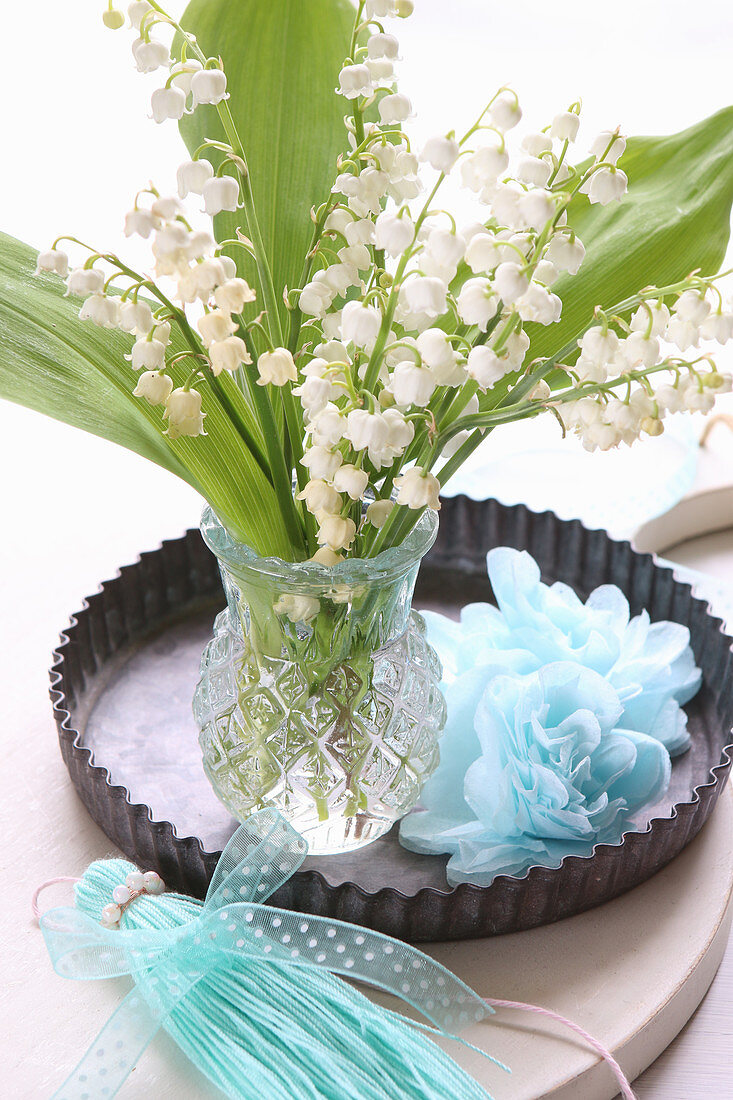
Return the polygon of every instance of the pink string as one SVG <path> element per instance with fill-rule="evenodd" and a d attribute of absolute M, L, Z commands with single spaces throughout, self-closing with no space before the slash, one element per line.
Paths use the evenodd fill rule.
<path fill-rule="evenodd" d="M 521 1010 L 540 1015 L 560 1023 L 567 1027 L 583 1039 L 601 1058 L 605 1060 L 617 1078 L 624 1100 L 637 1100 L 628 1080 L 620 1066 L 609 1050 L 579 1025 L 558 1013 L 541 1007 L 519 1002 L 489 998 L 484 998 L 487 1004 L 495 1008 L 509 1008 Z"/>
<path fill-rule="evenodd" d="M 34 917 L 40 921 L 41 913 L 38 903 L 39 895 L 48 887 L 57 884 L 70 882 L 75 883 L 81 881 L 79 877 L 61 876 L 46 881 L 37 888 L 32 897 L 31 906 Z"/>

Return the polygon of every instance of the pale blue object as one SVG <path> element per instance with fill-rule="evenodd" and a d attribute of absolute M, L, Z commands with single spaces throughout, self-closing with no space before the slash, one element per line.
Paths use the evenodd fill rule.
<path fill-rule="evenodd" d="M 453 784 L 457 797 L 446 800 L 446 782 L 436 783 L 442 768 L 423 790 L 422 810 L 409 815 L 402 823 L 401 842 L 413 851 L 451 853 L 447 871 L 450 884 L 466 881 L 488 886 L 498 873 L 518 875 L 535 863 L 556 867 L 567 854 L 588 854 L 596 843 L 617 841 L 628 814 L 659 797 L 669 784 L 670 755 L 656 739 L 616 726 L 623 709 L 617 692 L 602 676 L 571 662 L 557 662 L 524 676 L 494 668 L 480 686 L 473 676 L 470 694 L 463 683 L 455 713 L 474 721 L 454 740 L 451 716 L 446 731 L 452 742 L 443 745 L 447 784 Z M 450 687 L 449 716 L 459 682 Z"/>
<path fill-rule="evenodd" d="M 499 608 L 479 603 L 465 607 L 459 623 L 425 612 L 430 640 L 444 664 L 448 720 L 443 734 L 439 767 L 423 789 L 419 807 L 401 822 L 400 839 L 405 847 L 425 854 L 449 853 L 448 882 L 488 885 L 498 873 L 518 875 L 534 864 L 556 867 L 567 854 L 589 854 L 595 844 L 618 842 L 633 813 L 659 799 L 670 783 L 670 752 L 682 752 L 689 744 L 683 705 L 701 684 L 685 628 L 675 623 L 651 623 L 646 612 L 631 620 L 627 600 L 615 586 L 598 587 L 584 604 L 566 584 L 543 585 L 537 565 L 528 553 L 499 547 L 488 554 L 489 575 Z"/>
<path fill-rule="evenodd" d="M 490 433 L 478 449 L 441 490 L 443 496 L 467 495 L 476 500 L 495 498 L 505 504 L 524 504 L 534 511 L 552 510 L 562 518 L 580 518 L 587 527 L 601 527 L 624 539 L 631 536 L 640 525 L 672 508 L 694 485 L 699 453 L 699 426 L 687 414 L 678 414 L 665 420 L 665 432 L 660 436 L 637 441 L 632 448 L 625 447 L 589 454 L 574 436 L 562 437 L 556 421 L 550 417 L 505 424 L 500 432 Z"/>
<path fill-rule="evenodd" d="M 542 582 L 538 565 L 528 553 L 500 546 L 487 554 L 488 571 L 498 608 L 487 604 L 469 605 L 462 610 L 460 624 L 428 611 L 424 613 L 430 641 L 443 662 L 445 679 L 450 682 L 478 665 L 497 665 L 519 673 L 535 671 L 551 661 L 572 660 L 605 676 L 616 689 L 625 708 L 619 725 L 658 738 L 674 756 L 690 747 L 686 716 L 681 707 L 698 691 L 702 678 L 689 645 L 689 630 L 680 624 L 666 621 L 651 624 L 647 611 L 631 619 L 627 599 L 615 585 L 600 586 L 583 602 L 570 586 L 558 582 L 549 586 Z"/>
<path fill-rule="evenodd" d="M 164 1027 L 196 1066 L 232 1100 L 336 1100 L 350 1095 L 369 1100 L 443 1100 L 447 1094 L 460 1100 L 486 1100 L 486 1092 L 408 1019 L 371 1002 L 336 975 L 344 975 L 383 989 L 413 1006 L 444 1034 L 492 1014 L 487 1004 L 453 974 L 422 953 L 401 942 L 357 926 L 261 904 L 298 869 L 307 853 L 307 844 L 275 810 L 257 812 L 236 830 L 221 856 L 204 902 L 176 894 L 137 897 L 123 912 L 119 930 L 100 925 L 101 910 L 134 867 L 121 859 L 92 863 L 76 889 L 77 907 L 57 908 L 42 915 L 40 923 L 55 970 L 65 978 L 90 979 L 131 975 L 136 983 L 53 1100 L 96 1100 L 114 1096 L 159 1028 Z"/>

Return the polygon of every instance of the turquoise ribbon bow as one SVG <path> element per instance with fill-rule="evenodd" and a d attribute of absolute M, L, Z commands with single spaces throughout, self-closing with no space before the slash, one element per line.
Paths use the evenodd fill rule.
<path fill-rule="evenodd" d="M 492 1011 L 467 985 L 423 953 L 398 940 L 343 922 L 279 909 L 263 904 L 301 865 L 307 853 L 307 844 L 276 811 L 267 809 L 253 815 L 237 829 L 223 851 L 198 917 L 170 930 L 108 929 L 74 907 L 55 908 L 42 915 L 40 924 L 53 966 L 60 976 L 76 979 L 96 979 L 132 975 L 136 985 L 106 1023 L 84 1057 L 51 1100 L 95 1100 L 114 1096 L 151 1040 L 172 1012 L 202 978 L 216 968 L 229 969 L 234 959 L 270 960 L 297 966 L 316 966 L 387 991 L 414 1007 L 443 1032 L 488 1016 Z"/>

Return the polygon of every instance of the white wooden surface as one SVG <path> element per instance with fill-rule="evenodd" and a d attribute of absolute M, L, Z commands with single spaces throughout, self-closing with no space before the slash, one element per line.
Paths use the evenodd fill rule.
<path fill-rule="evenodd" d="M 56 635 L 84 594 L 142 550 L 196 522 L 200 503 L 194 494 L 142 460 L 52 422 L 43 425 L 47 441 L 54 441 L 56 458 L 39 460 L 31 445 L 40 421 L 31 412 L 7 407 L 0 436 L 0 469 L 18 471 L 1 485 L 4 534 L 0 544 L 0 606 L 2 617 L 2 659 L 0 669 L 2 771 L 0 775 L 0 824 L 3 840 L 1 861 L 6 900 L 0 911 L 4 954 L 3 981 L 0 985 L 0 1033 L 4 1037 L 3 1087 L 20 1100 L 42 1100 L 59 1082 L 59 1071 L 101 1025 L 120 994 L 107 983 L 89 983 L 70 992 L 50 971 L 40 936 L 29 916 L 28 901 L 36 883 L 54 875 L 79 873 L 90 860 L 110 852 L 109 842 L 92 823 L 75 795 L 60 758 L 47 693 L 47 666 Z M 729 1049 L 732 1034 L 733 954 L 731 949 L 701 1008 L 672 1046 L 635 1086 L 640 1100 L 696 1100 L 732 1096 Z M 163 1038 L 146 1061 L 148 1095 L 172 1095 L 186 1074 L 177 1066 L 171 1044 Z M 515 998 L 531 999 L 531 984 L 514 993 Z M 49 893 L 48 903 L 61 902 L 63 890 Z M 552 991 L 539 989 L 535 997 L 549 1002 Z M 19 443 L 29 443 L 18 462 Z"/>
<path fill-rule="evenodd" d="M 21 1100 L 40 1100 L 58 1081 L 58 1068 L 104 1020 L 114 999 L 99 983 L 74 1002 L 49 972 L 37 932 L 27 915 L 27 899 L 39 878 L 78 871 L 110 847 L 73 795 L 58 753 L 47 697 L 47 668 L 56 633 L 84 594 L 139 552 L 197 522 L 199 503 L 188 489 L 136 457 L 21 410 L 3 405 L 0 432 L 0 649 L 0 697 L 2 701 L 0 797 L 4 902 L 0 909 L 3 958 L 0 1011 L 3 1058 L 0 1093 Z M 421 0 L 415 20 L 400 28 L 406 57 L 404 88 L 419 106 L 418 133 L 463 123 L 496 84 L 508 79 L 517 87 L 534 122 L 582 93 L 589 121 L 588 132 L 620 122 L 628 132 L 662 133 L 681 128 L 730 102 L 729 61 L 733 13 L 726 0 L 646 0 L 617 0 L 612 10 L 580 0 L 528 0 L 524 5 L 486 4 L 484 0 Z M 1 26 L 6 44 L 0 87 L 4 104 L 4 140 L 13 153 L 2 179 L 2 228 L 40 246 L 65 230 L 120 248 L 122 216 L 138 186 L 152 176 L 169 188 L 180 148 L 174 127 L 158 128 L 145 120 L 150 85 L 131 70 L 128 37 L 104 32 L 99 18 L 103 0 L 83 0 L 73 5 L 37 0 L 3 7 Z M 733 1097 L 729 1053 L 733 1036 L 733 953 L 730 949 L 704 1003 L 673 1045 L 635 1084 L 639 1100 L 698 1100 Z M 171 0 L 171 10 L 181 11 L 182 0 Z"/>

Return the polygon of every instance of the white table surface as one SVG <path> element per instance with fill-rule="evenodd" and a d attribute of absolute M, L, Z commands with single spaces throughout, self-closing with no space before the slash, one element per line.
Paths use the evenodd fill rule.
<path fill-rule="evenodd" d="M 78 871 L 111 848 L 77 800 L 57 751 L 48 752 L 56 737 L 47 696 L 47 664 L 57 634 L 82 596 L 139 552 L 197 522 L 200 503 L 187 487 L 133 455 L 22 410 L 0 404 L 0 504 L 4 530 L 0 545 L 0 695 L 3 705 L 0 822 L 3 832 L 2 871 L 6 894 L 0 913 L 5 960 L 0 988 L 0 1034 L 4 1037 L 0 1093 L 22 1100 L 41 1100 L 59 1080 L 53 1052 L 79 1048 L 79 1017 L 67 1010 L 27 906 L 37 879 Z M 668 132 L 682 127 L 730 102 L 729 59 L 733 10 L 724 0 L 646 0 L 617 0 L 612 10 L 577 0 L 488 5 L 484 0 L 420 0 L 418 17 L 400 29 L 406 55 L 404 87 L 419 106 L 418 134 L 463 122 L 498 83 L 511 79 L 537 123 L 582 92 L 589 122 L 587 134 L 620 121 L 628 132 Z M 85 0 L 73 5 L 39 0 L 4 7 L 0 24 L 6 44 L 0 87 L 4 103 L 3 136 L 11 155 L 2 179 L 2 228 L 38 246 L 67 230 L 120 248 L 122 216 L 137 188 L 152 175 L 168 188 L 181 152 L 174 126 L 158 128 L 145 120 L 150 84 L 130 69 L 128 35 L 105 33 L 100 22 L 101 0 Z M 733 1032 L 733 949 L 729 951 L 706 999 L 677 1040 L 635 1085 L 639 1100 L 698 1100 L 733 1096 L 729 1054 Z M 92 1034 L 105 1018 L 106 1006 L 91 989 L 82 1034 Z M 733 465 L 718 461 L 711 476 L 719 481 Z M 715 442 L 729 461 L 731 446 Z M 31 763 L 37 754 L 45 760 L 39 769 Z"/>
<path fill-rule="evenodd" d="M 54 462 L 38 461 L 31 446 L 23 461 L 22 476 L 5 479 L 2 489 L 5 530 L 0 545 L 0 606 L 2 617 L 2 655 L 0 685 L 4 721 L 0 733 L 4 764 L 0 778 L 0 821 L 4 842 L 0 869 L 8 893 L 0 912 L 5 960 L 0 995 L 0 1034 L 4 1038 L 1 1094 L 24 1100 L 43 1100 L 59 1082 L 59 1066 L 69 1066 L 69 1050 L 80 1053 L 112 1009 L 113 998 L 96 983 L 74 988 L 74 1012 L 69 1014 L 62 980 L 52 974 L 39 931 L 30 917 L 29 903 L 33 888 L 48 877 L 80 873 L 91 859 L 111 853 L 111 843 L 91 821 L 73 790 L 56 745 L 56 733 L 47 696 L 47 667 L 56 636 L 84 595 L 140 552 L 196 523 L 200 503 L 194 493 L 140 459 L 50 421 L 43 424 L 46 442 L 54 442 Z M 733 951 L 731 947 L 704 1003 L 671 1047 L 635 1084 L 639 1100 L 697 1100 L 733 1096 L 730 1080 L 730 1041 L 733 1036 Z M 24 434 L 31 441 L 41 420 L 25 410 L 6 407 L 0 439 L 0 465 L 10 471 L 17 460 L 17 442 Z M 167 1040 L 162 1040 L 154 1061 L 165 1073 Z M 49 892 L 46 904 L 59 904 L 67 897 L 61 886 Z"/>

